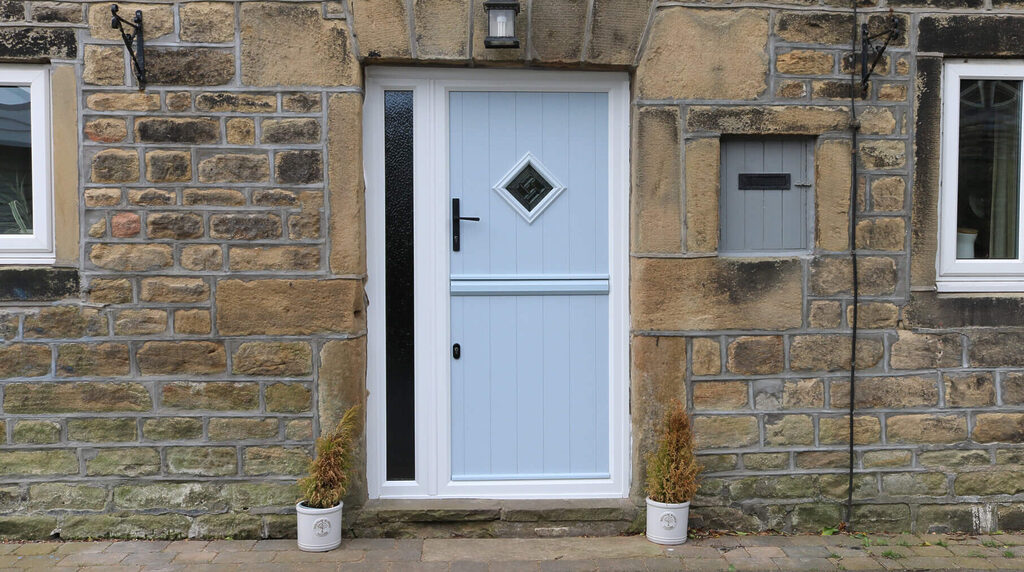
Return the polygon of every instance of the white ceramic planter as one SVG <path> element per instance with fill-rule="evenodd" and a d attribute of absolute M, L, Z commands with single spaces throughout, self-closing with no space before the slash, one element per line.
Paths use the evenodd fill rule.
<path fill-rule="evenodd" d="M 649 540 L 656 543 L 666 545 L 676 545 L 684 543 L 687 539 L 688 515 L 690 502 L 676 504 L 660 503 L 647 497 L 646 528 L 646 535 Z"/>
<path fill-rule="evenodd" d="M 321 552 L 331 550 L 338 547 L 341 543 L 342 511 L 343 503 L 331 508 L 324 509 L 310 508 L 299 502 L 296 506 L 298 546 L 303 551 Z"/>

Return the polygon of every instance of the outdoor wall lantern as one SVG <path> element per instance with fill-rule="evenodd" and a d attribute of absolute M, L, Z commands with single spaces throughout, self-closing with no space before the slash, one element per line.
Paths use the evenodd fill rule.
<path fill-rule="evenodd" d="M 112 4 L 110 8 L 112 14 L 111 27 L 119 31 L 123 42 L 127 50 L 133 65 L 133 73 L 137 79 L 140 90 L 144 89 L 146 82 L 143 35 L 143 16 L 141 10 L 137 10 L 132 21 L 125 20 L 118 14 L 119 8 L 117 4 Z M 125 32 L 124 25 L 128 25 L 132 30 L 131 35 Z"/>
<path fill-rule="evenodd" d="M 488 34 L 484 42 L 486 48 L 520 48 L 520 41 L 516 36 L 515 23 L 517 15 L 520 11 L 520 3 L 516 1 L 507 1 L 487 0 L 483 3 L 488 15 Z"/>

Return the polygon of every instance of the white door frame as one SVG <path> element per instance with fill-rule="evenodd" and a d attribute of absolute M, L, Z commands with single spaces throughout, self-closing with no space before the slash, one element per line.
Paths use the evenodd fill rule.
<path fill-rule="evenodd" d="M 602 72 L 444 69 L 371 67 L 367 69 L 364 109 L 364 168 L 366 180 L 368 332 L 367 471 L 369 498 L 627 498 L 630 477 L 628 253 L 629 173 L 629 81 L 626 73 Z M 450 295 L 449 288 L 450 238 L 448 144 L 448 91 L 520 91 L 605 92 L 609 99 L 609 327 L 609 479 L 486 481 L 451 481 L 450 476 Z M 384 162 L 383 103 L 385 90 L 412 90 L 414 101 L 414 198 L 415 412 L 416 481 L 385 481 L 385 393 L 385 295 Z"/>

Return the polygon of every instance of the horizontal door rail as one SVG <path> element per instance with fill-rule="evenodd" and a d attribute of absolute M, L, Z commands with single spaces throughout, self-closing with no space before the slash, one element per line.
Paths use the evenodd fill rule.
<path fill-rule="evenodd" d="M 605 279 L 575 280 L 475 280 L 453 279 L 451 283 L 451 294 L 455 296 L 492 296 L 509 295 L 522 296 L 531 295 L 535 296 L 548 295 L 598 295 L 609 294 L 609 281 Z"/>

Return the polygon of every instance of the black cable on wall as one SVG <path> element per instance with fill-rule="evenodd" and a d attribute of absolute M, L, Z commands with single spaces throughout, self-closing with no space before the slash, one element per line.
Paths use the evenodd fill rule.
<path fill-rule="evenodd" d="M 857 354 L 859 297 L 857 249 L 856 251 L 858 168 L 858 135 L 860 124 L 856 114 L 856 101 L 859 90 L 856 70 L 858 35 L 858 0 L 852 0 L 853 12 L 851 61 L 850 84 L 850 128 L 852 133 L 851 150 L 851 175 L 849 229 L 849 246 L 851 254 L 853 307 L 851 321 L 850 374 L 849 379 L 849 452 L 848 489 L 846 518 L 848 527 L 852 524 L 855 455 L 854 442 L 855 383 Z"/>

